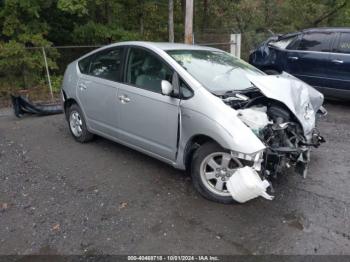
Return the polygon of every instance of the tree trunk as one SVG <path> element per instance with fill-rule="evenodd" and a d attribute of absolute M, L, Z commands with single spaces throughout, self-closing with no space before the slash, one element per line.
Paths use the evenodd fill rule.
<path fill-rule="evenodd" d="M 203 9 L 202 26 L 202 32 L 204 32 L 204 30 L 208 27 L 209 21 L 209 14 L 208 10 L 209 12 L 208 4 L 209 0 L 203 0 Z"/>
<path fill-rule="evenodd" d="M 139 17 L 140 33 L 142 37 L 144 34 L 144 0 L 139 0 L 139 4 L 140 8 L 139 13 Z"/>
<path fill-rule="evenodd" d="M 181 0 L 181 4 L 182 16 L 182 21 L 185 21 L 186 5 L 186 0 Z"/>
<path fill-rule="evenodd" d="M 193 44 L 193 0 L 186 0 L 186 6 L 185 25 L 185 41 L 183 41 L 187 44 Z"/>
<path fill-rule="evenodd" d="M 169 8 L 168 25 L 169 41 L 170 42 L 174 42 L 174 4 L 173 0 L 169 0 Z"/>
<path fill-rule="evenodd" d="M 112 6 L 110 6 L 110 3 L 106 1 L 105 3 L 105 7 L 107 22 L 107 24 L 110 24 L 108 25 L 112 24 L 113 20 L 112 15 Z"/>

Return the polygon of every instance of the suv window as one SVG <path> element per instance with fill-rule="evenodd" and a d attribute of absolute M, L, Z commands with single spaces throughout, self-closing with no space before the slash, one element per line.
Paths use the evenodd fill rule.
<path fill-rule="evenodd" d="M 285 38 L 275 42 L 271 42 L 270 45 L 283 49 L 286 49 L 290 43 L 291 44 L 296 38 L 296 36 L 292 36 L 292 37 Z"/>
<path fill-rule="evenodd" d="M 331 41 L 334 35 L 334 33 L 307 33 L 305 34 L 304 34 L 301 40 L 299 45 L 298 50 L 313 51 L 328 52 L 330 51 Z"/>
<path fill-rule="evenodd" d="M 346 53 L 349 54 L 350 52 L 350 33 L 341 33 L 339 39 L 338 47 L 336 48 L 336 52 L 342 53 Z"/>
<path fill-rule="evenodd" d="M 111 48 L 113 49 L 104 50 L 94 55 L 92 59 L 89 74 L 97 77 L 114 81 L 120 81 L 121 77 L 121 69 L 122 61 L 123 47 Z"/>
<path fill-rule="evenodd" d="M 147 90 L 159 93 L 161 93 L 161 81 L 166 80 L 172 82 L 173 71 L 159 58 L 150 52 L 143 49 L 137 48 L 131 48 L 129 54 L 126 77 L 126 82 L 128 83 Z"/>

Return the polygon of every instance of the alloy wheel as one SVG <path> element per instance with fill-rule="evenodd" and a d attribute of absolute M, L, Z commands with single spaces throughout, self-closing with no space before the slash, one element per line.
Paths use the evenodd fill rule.
<path fill-rule="evenodd" d="M 70 122 L 70 127 L 74 136 L 79 137 L 82 135 L 82 120 L 80 115 L 79 112 L 75 111 L 72 111 L 70 115 L 70 119 L 69 124 Z"/>
<path fill-rule="evenodd" d="M 214 152 L 203 159 L 200 168 L 200 176 L 203 183 L 206 188 L 215 194 L 222 196 L 231 196 L 227 189 L 226 184 L 228 180 L 235 171 L 239 168 L 243 167 L 242 163 L 238 159 L 234 157 L 230 154 L 225 152 Z"/>

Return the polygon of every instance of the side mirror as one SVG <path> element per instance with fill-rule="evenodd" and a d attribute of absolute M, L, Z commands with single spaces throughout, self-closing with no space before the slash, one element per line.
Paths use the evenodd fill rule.
<path fill-rule="evenodd" d="M 166 80 L 162 80 L 161 82 L 161 86 L 162 94 L 165 95 L 169 96 L 171 93 L 172 95 L 172 93 L 174 89 L 171 83 Z"/>

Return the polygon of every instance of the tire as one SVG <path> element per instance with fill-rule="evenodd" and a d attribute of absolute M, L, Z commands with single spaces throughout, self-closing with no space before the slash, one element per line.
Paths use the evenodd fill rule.
<path fill-rule="evenodd" d="M 209 200 L 225 204 L 230 204 L 235 202 L 226 187 L 226 182 L 232 174 L 235 168 L 244 166 L 239 160 L 231 156 L 230 152 L 214 142 L 207 142 L 198 148 L 194 154 L 191 167 L 191 175 L 194 187 L 203 197 Z M 212 160 L 214 160 L 216 168 L 214 170 Z M 222 186 L 222 190 L 217 189 Z M 226 161 L 222 161 L 225 157 Z"/>
<path fill-rule="evenodd" d="M 279 74 L 281 73 L 276 70 L 270 69 L 266 69 L 268 70 L 264 70 L 265 73 L 269 75 L 281 75 Z"/>
<path fill-rule="evenodd" d="M 77 104 L 73 104 L 69 107 L 68 112 L 68 123 L 69 129 L 71 133 L 75 140 L 81 143 L 85 143 L 90 141 L 93 139 L 94 135 L 88 131 L 85 119 L 80 108 Z"/>

